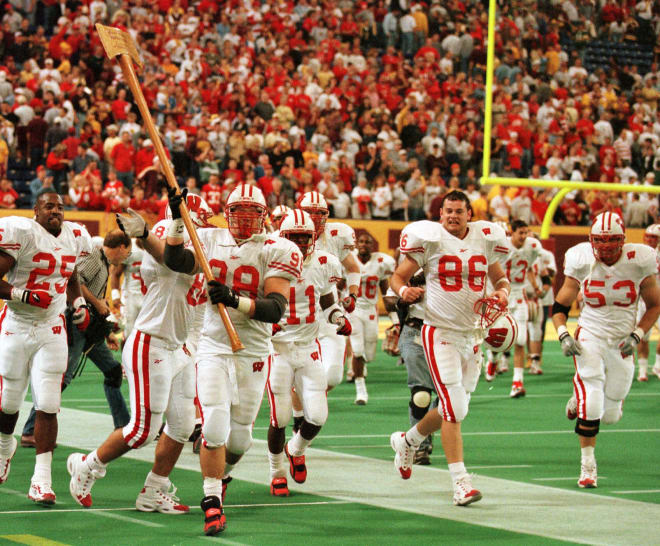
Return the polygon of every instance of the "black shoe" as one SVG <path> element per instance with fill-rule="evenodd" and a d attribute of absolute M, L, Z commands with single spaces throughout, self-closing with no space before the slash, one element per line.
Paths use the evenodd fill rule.
<path fill-rule="evenodd" d="M 200 505 L 205 514 L 204 534 L 208 536 L 213 536 L 225 530 L 226 526 L 226 520 L 220 500 L 217 496 L 205 496 L 202 500 Z"/>

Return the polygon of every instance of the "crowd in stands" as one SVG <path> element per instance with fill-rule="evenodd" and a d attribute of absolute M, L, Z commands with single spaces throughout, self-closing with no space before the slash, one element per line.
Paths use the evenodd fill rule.
<path fill-rule="evenodd" d="M 479 187 L 483 142 L 488 2 L 479 0 L 297 0 L 155 0 L 93 1 L 7 0 L 0 35 L 0 208 L 29 207 L 38 189 L 52 184 L 62 195 L 68 208 L 116 211 L 128 206 L 158 215 L 165 205 L 161 168 L 117 63 L 107 59 L 93 24 L 101 22 L 128 31 L 140 47 L 144 66 L 139 72 L 142 88 L 179 180 L 192 191 L 201 193 L 217 213 L 237 182 L 253 183 L 263 190 L 270 206 L 293 205 L 300 194 L 315 188 L 326 196 L 335 217 L 413 220 L 438 217 L 439 199 L 448 189 L 462 188 L 470 195 L 476 219 L 540 221 L 555 190 Z M 652 0 L 509 0 L 498 2 L 491 172 L 499 176 L 562 180 L 582 180 L 653 185 L 660 170 L 659 66 L 660 3 Z M 575 192 L 565 199 L 554 220 L 558 224 L 585 225 L 602 210 L 618 210 L 633 227 L 658 221 L 658 201 L 653 194 Z M 593 57 L 595 43 L 618 55 Z"/>

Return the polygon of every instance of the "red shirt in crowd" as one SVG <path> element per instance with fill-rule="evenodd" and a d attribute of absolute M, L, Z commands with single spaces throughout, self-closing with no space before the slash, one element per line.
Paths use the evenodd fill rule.
<path fill-rule="evenodd" d="M 222 205 L 222 187 L 219 185 L 208 184 L 203 185 L 201 194 L 207 203 L 211 208 L 216 215 L 220 213 Z"/>
<path fill-rule="evenodd" d="M 0 190 L 0 208 L 16 208 L 16 202 L 19 196 L 17 192 L 12 188 L 10 188 L 6 191 Z"/>
<path fill-rule="evenodd" d="M 135 162 L 135 149 L 131 144 L 127 145 L 122 142 L 120 142 L 113 147 L 110 156 L 113 161 L 115 170 L 119 172 L 132 172 Z"/>

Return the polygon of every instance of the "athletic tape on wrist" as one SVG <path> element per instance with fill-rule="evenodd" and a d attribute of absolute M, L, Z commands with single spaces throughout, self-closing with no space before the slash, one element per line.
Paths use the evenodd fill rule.
<path fill-rule="evenodd" d="M 10 293 L 10 299 L 16 301 L 22 301 L 23 295 L 25 291 L 24 289 L 16 288 L 17 287 L 12 287 Z"/>
<path fill-rule="evenodd" d="M 238 303 L 237 310 L 245 314 L 249 314 L 249 313 L 251 309 L 252 300 L 250 298 L 246 297 L 240 296 L 238 300 Z"/>
<path fill-rule="evenodd" d="M 178 238 L 183 238 L 183 234 L 184 232 L 185 226 L 181 218 L 177 218 L 172 220 L 169 226 L 167 237 Z"/>
<path fill-rule="evenodd" d="M 354 286 L 358 286 L 360 285 L 361 275 L 360 273 L 350 272 L 347 275 L 347 287 Z"/>
<path fill-rule="evenodd" d="M 78 308 L 86 305 L 86 301 L 83 296 L 78 296 L 80 297 L 75 298 L 72 304 L 74 309 L 78 309 Z"/>
<path fill-rule="evenodd" d="M 564 334 L 568 334 L 567 328 L 565 325 L 561 325 L 557 327 L 558 338 L 559 337 L 560 339 L 563 335 Z"/>

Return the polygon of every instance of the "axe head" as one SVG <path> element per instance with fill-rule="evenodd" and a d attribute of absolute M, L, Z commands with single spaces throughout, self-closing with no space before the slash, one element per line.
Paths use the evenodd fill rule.
<path fill-rule="evenodd" d="M 134 41 L 129 33 L 118 28 L 106 26 L 99 23 L 95 25 L 107 56 L 111 59 L 119 55 L 126 54 L 142 69 L 143 63 Z"/>

